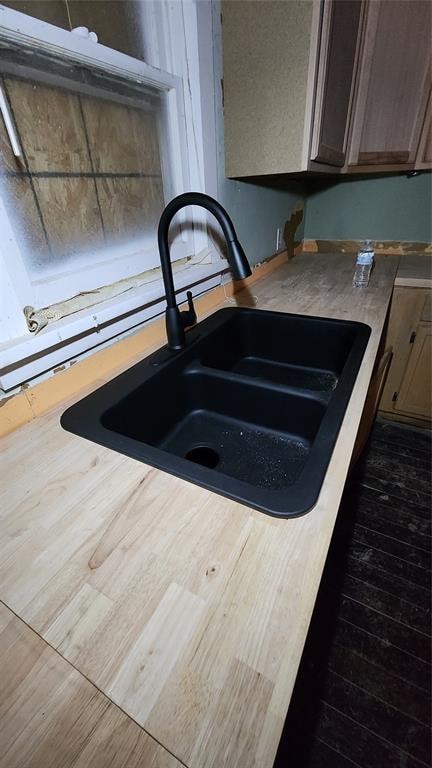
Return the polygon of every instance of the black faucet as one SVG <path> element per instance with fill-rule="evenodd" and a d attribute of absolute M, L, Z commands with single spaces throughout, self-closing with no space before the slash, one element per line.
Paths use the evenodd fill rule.
<path fill-rule="evenodd" d="M 161 215 L 158 228 L 158 244 L 167 304 L 166 313 L 166 324 L 168 347 L 173 350 L 182 350 L 185 346 L 185 328 L 195 324 L 197 318 L 194 308 L 191 291 L 187 292 L 189 310 L 180 312 L 176 302 L 171 263 L 168 242 L 168 234 L 170 223 L 177 212 L 182 208 L 189 205 L 194 205 L 202 207 L 211 212 L 218 221 L 223 231 L 227 244 L 228 258 L 235 280 L 243 279 L 251 274 L 251 270 L 245 254 L 238 240 L 231 220 L 224 208 L 215 200 L 206 194 L 191 192 L 182 194 L 171 200 Z"/>

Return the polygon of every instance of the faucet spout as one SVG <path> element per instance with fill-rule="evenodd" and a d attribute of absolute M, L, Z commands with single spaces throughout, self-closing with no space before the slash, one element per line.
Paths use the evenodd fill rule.
<path fill-rule="evenodd" d="M 158 244 L 167 303 L 166 316 L 167 339 L 169 348 L 176 350 L 184 349 L 185 343 L 185 328 L 197 322 L 191 295 L 188 294 L 189 311 L 185 312 L 180 312 L 176 302 L 171 262 L 169 253 L 168 236 L 170 223 L 177 212 L 184 207 L 191 205 L 200 206 L 212 213 L 220 224 L 226 241 L 228 261 L 235 279 L 242 279 L 252 274 L 245 254 L 236 234 L 232 221 L 223 207 L 215 200 L 209 196 L 202 193 L 190 192 L 178 196 L 168 203 L 160 218 L 158 229 Z"/>

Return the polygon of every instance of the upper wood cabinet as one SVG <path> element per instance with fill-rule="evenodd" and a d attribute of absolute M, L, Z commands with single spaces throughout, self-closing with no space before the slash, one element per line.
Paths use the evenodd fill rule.
<path fill-rule="evenodd" d="M 419 145 L 416 161 L 416 168 L 422 168 L 427 169 L 432 167 L 432 95 L 431 93 L 426 109 L 426 113 Z"/>
<path fill-rule="evenodd" d="M 353 75 L 359 39 L 359 28 L 362 9 L 361 0 L 332 0 L 324 4 L 321 29 L 320 55 L 318 61 L 318 69 L 316 82 L 315 103 L 310 159 L 334 166 L 344 167 L 346 158 L 346 152 L 348 121 L 353 85 Z"/>
<path fill-rule="evenodd" d="M 311 171 L 337 173 L 424 168 L 432 168 L 430 126 L 431 2 L 423 0 L 269 0 L 265 2 L 224 0 L 222 7 L 226 175 L 236 177 Z"/>
<path fill-rule="evenodd" d="M 358 68 L 349 157 L 349 166 L 380 166 L 384 169 L 415 164 L 431 87 L 431 51 L 432 5 L 428 0 L 375 0 L 366 4 L 361 50 Z"/>

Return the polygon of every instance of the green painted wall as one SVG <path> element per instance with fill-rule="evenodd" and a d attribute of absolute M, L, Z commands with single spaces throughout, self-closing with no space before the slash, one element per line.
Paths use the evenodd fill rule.
<path fill-rule="evenodd" d="M 284 225 L 291 217 L 297 208 L 305 205 L 305 184 L 303 180 L 277 180 L 273 185 L 264 179 L 258 183 L 232 180 L 225 177 L 222 111 L 220 109 L 217 134 L 218 199 L 227 210 L 234 224 L 237 234 L 251 265 L 258 263 L 272 255 L 276 250 L 277 228 L 284 230 Z M 295 240 L 301 240 L 304 236 L 303 221 L 295 231 Z"/>
<path fill-rule="evenodd" d="M 430 173 L 425 173 L 409 179 L 405 175 L 355 179 L 356 178 L 342 179 L 312 180 L 307 182 L 306 210 L 304 228 L 304 235 L 306 239 L 338 240 L 371 238 L 375 240 L 395 240 L 425 242 L 430 242 L 432 238 L 432 177 Z"/>
<path fill-rule="evenodd" d="M 297 206 L 304 204 L 303 184 L 293 181 L 285 190 L 260 186 L 243 182 L 230 180 L 220 175 L 219 182 L 219 199 L 226 208 L 232 219 L 238 235 L 251 265 L 258 263 L 272 255 L 276 250 L 276 235 L 278 226 L 283 230 L 286 222 L 290 218 Z M 302 223 L 295 232 L 295 239 L 300 240 L 304 237 Z"/>

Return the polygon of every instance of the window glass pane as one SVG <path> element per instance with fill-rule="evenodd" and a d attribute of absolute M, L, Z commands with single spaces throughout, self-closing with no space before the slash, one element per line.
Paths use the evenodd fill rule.
<path fill-rule="evenodd" d="M 162 173 L 163 135 L 163 106 L 158 91 L 145 88 L 141 99 L 137 90 L 133 98 L 119 94 L 86 95 L 34 81 L 24 80 L 5 75 L 2 84 L 11 108 L 23 152 L 22 161 L 13 157 L 3 122 L 0 118 L 0 192 L 4 198 L 30 273 L 38 277 L 61 273 L 75 265 L 77 258 L 92 265 L 100 260 L 142 250 L 144 255 L 155 249 L 157 223 L 164 206 L 164 190 L 169 182 Z"/>

